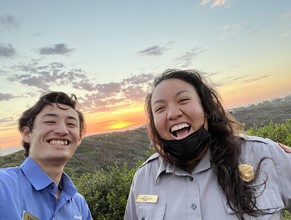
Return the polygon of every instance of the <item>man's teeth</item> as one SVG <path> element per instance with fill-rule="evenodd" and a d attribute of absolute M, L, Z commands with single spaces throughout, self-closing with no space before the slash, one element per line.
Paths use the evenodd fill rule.
<path fill-rule="evenodd" d="M 68 141 L 66 140 L 51 140 L 49 143 L 53 145 L 68 145 Z"/>
<path fill-rule="evenodd" d="M 190 126 L 187 124 L 178 124 L 180 125 L 176 125 L 172 127 L 171 128 L 171 132 L 172 132 L 185 128 Z"/>

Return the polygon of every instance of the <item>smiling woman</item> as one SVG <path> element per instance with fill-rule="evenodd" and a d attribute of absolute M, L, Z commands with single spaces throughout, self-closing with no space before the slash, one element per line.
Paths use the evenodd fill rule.
<path fill-rule="evenodd" d="M 217 93 L 206 81 L 199 72 L 192 70 L 167 70 L 154 80 L 154 85 L 146 100 L 146 107 L 148 115 L 148 127 L 149 135 L 157 153 L 152 155 L 137 171 L 132 182 L 125 213 L 125 220 L 140 219 L 165 219 L 169 220 L 202 218 L 206 220 L 263 219 L 274 219 L 279 220 L 283 209 L 287 208 L 291 209 L 291 185 L 284 183 L 289 183 L 291 178 L 291 155 L 286 152 L 275 142 L 269 139 L 245 135 L 240 124 L 224 109 Z M 209 204 L 215 204 L 210 211 Z"/>

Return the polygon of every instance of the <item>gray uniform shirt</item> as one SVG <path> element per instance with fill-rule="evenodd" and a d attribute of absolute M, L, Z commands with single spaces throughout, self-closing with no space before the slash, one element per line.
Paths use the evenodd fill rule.
<path fill-rule="evenodd" d="M 172 166 L 164 161 L 156 154 L 152 155 L 137 171 L 134 177 L 127 203 L 124 219 L 127 220 L 189 220 L 219 220 L 238 219 L 233 211 L 227 204 L 224 193 L 219 186 L 216 176 L 210 166 L 210 152 L 207 153 L 195 168 L 191 174 L 177 168 L 174 171 Z M 265 180 L 267 180 L 265 189 L 258 187 L 257 205 L 261 208 L 274 214 L 263 215 L 259 217 L 253 217 L 245 215 L 245 219 L 280 220 L 282 209 L 287 208 L 291 211 L 291 153 L 286 153 L 274 142 L 270 140 L 257 137 L 248 136 L 243 138 L 247 141 L 242 146 L 241 163 L 252 165 L 256 169 L 261 158 L 266 156 L 273 158 L 262 161 L 260 174 L 256 182 L 251 184 L 258 184 Z"/>

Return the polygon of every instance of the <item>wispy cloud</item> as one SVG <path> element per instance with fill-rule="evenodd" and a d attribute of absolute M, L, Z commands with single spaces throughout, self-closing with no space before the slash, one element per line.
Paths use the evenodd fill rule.
<path fill-rule="evenodd" d="M 159 56 L 163 55 L 163 53 L 167 50 L 169 50 L 166 47 L 154 46 L 147 48 L 143 50 L 137 52 L 137 54 L 144 56 Z"/>
<path fill-rule="evenodd" d="M 90 91 L 90 92 L 95 90 L 96 88 L 94 84 L 95 83 L 90 82 L 92 81 L 86 78 L 81 79 L 80 81 L 76 82 L 72 82 L 73 86 L 73 88 L 83 90 Z"/>
<path fill-rule="evenodd" d="M 291 32 L 287 32 L 282 34 L 279 36 L 282 38 L 287 38 L 291 37 Z"/>
<path fill-rule="evenodd" d="M 47 65 L 39 65 L 38 61 L 34 61 L 28 64 L 17 65 L 13 68 L 15 72 L 21 72 L 17 74 L 11 74 L 7 79 L 8 81 L 13 82 L 17 82 L 24 85 L 38 88 L 41 90 L 47 90 L 53 85 L 57 85 L 59 86 L 67 84 L 72 84 L 75 82 L 81 81 L 82 79 L 86 79 L 86 75 L 80 70 L 67 70 L 65 66 L 62 63 L 58 62 L 51 63 Z"/>
<path fill-rule="evenodd" d="M 253 27 L 249 25 L 243 24 L 239 24 L 233 23 L 235 24 L 227 24 L 221 27 L 222 32 L 219 37 L 221 40 L 232 38 L 236 35 L 240 34 L 241 35 L 242 33 L 245 34 L 257 35 L 258 34 L 265 34 L 269 32 L 269 30 L 261 30 L 258 28 Z"/>
<path fill-rule="evenodd" d="M 221 87 L 238 83 L 252 83 L 252 82 L 260 80 L 271 76 L 269 75 L 265 75 L 255 74 L 257 75 L 252 74 L 248 74 L 239 76 L 235 76 L 235 74 L 233 74 L 234 76 L 221 79 L 220 81 L 216 81 L 214 85 L 216 87 Z"/>
<path fill-rule="evenodd" d="M 256 76 L 246 80 L 243 82 L 249 83 L 260 80 L 266 78 L 270 77 L 270 75 L 263 75 L 261 76 Z"/>
<path fill-rule="evenodd" d="M 199 47 L 196 47 L 192 49 L 191 50 L 184 53 L 184 54 L 177 58 L 175 60 L 177 66 L 183 68 L 187 68 L 192 64 L 193 58 L 202 52 L 203 52 L 203 49 Z"/>
<path fill-rule="evenodd" d="M 58 44 L 56 44 L 46 47 L 40 48 L 39 50 L 41 55 L 66 55 L 70 53 L 74 50 L 76 49 L 72 48 L 68 48 L 68 46 L 66 44 L 62 43 Z"/>
<path fill-rule="evenodd" d="M 127 107 L 134 103 L 138 103 L 143 102 L 151 87 L 154 76 L 153 74 L 144 74 L 132 75 L 128 78 L 122 79 L 118 82 L 98 83 L 98 80 L 93 78 L 89 78 L 87 73 L 81 70 L 68 69 L 62 62 L 56 62 L 45 65 L 41 65 L 38 60 L 34 60 L 24 65 L 25 64 L 14 66 L 13 69 L 6 78 L 9 82 L 18 83 L 39 94 L 45 92 L 52 90 L 56 86 L 60 86 L 65 85 L 72 88 L 72 89 L 82 91 L 82 97 L 79 97 L 81 107 L 84 112 L 92 112 L 118 109 L 123 107 Z M 16 98 L 7 94 L 2 94 L 1 99 Z M 28 96 L 36 96 L 36 94 L 25 94 Z M 16 74 L 11 72 L 18 72 Z"/>
<path fill-rule="evenodd" d="M 16 18 L 10 15 L 6 15 L 4 16 L 0 16 L 0 32 L 6 30 L 6 31 L 10 31 L 18 29 L 20 25 L 19 24 L 19 23 Z"/>
<path fill-rule="evenodd" d="M 206 6 L 204 5 L 210 4 L 212 8 L 219 7 L 226 5 L 227 0 L 200 0 L 200 5 Z"/>
<path fill-rule="evenodd" d="M 132 75 L 131 77 L 124 79 L 118 83 L 114 83 L 98 84 L 95 85 L 96 91 L 88 93 L 82 101 L 82 107 L 87 111 L 101 111 L 114 110 L 122 108 L 127 107 L 134 103 L 138 103 L 142 102 L 143 103 L 146 96 L 149 92 L 154 75 L 152 74 L 142 74 L 140 75 Z"/>
<path fill-rule="evenodd" d="M 7 44 L 7 45 L 0 44 L 0 58 L 10 58 L 15 56 L 16 55 L 16 51 L 15 50 L 11 44 Z"/>
<path fill-rule="evenodd" d="M 15 97 L 11 94 L 7 93 L 0 93 L 0 101 L 6 101 L 11 99 Z"/>
<path fill-rule="evenodd" d="M 290 11 L 286 13 L 284 13 L 284 14 L 279 17 L 284 20 L 287 19 L 291 19 L 291 11 Z"/>

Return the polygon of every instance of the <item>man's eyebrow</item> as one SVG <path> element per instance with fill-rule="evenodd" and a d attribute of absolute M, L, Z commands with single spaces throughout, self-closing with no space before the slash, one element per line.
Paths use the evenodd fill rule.
<path fill-rule="evenodd" d="M 57 114 L 51 113 L 45 113 L 47 114 L 43 115 L 43 119 L 45 117 L 58 117 Z M 69 119 L 78 121 L 78 119 L 76 117 L 72 116 L 68 116 L 67 118 Z"/>
<path fill-rule="evenodd" d="M 44 117 L 57 117 L 57 115 L 52 113 L 46 113 L 46 114 L 42 116 Z"/>

